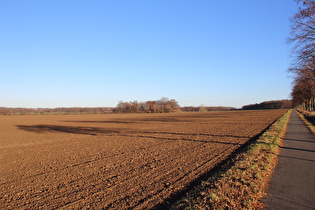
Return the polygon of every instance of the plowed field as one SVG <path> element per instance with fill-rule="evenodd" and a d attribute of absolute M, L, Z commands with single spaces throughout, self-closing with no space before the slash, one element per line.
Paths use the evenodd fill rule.
<path fill-rule="evenodd" d="M 151 208 L 179 190 L 202 174 L 210 170 L 228 156 L 237 148 L 262 131 L 283 114 L 286 110 L 268 110 L 264 111 L 239 111 L 194 113 L 150 114 L 82 115 L 16 116 L 0 116 L 0 209 L 36 209 L 101 208 L 118 209 L 133 208 L 138 209 Z"/>

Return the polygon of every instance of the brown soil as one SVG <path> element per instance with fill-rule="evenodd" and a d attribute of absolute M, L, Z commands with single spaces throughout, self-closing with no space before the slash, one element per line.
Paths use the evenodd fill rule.
<path fill-rule="evenodd" d="M 83 115 L 50 116 L 0 116 L 0 209 L 20 209 L 91 208 L 120 209 L 133 208 L 137 209 L 152 208 L 173 194 L 181 190 L 189 183 L 202 174 L 210 170 L 228 156 L 236 149 L 263 130 L 283 114 L 286 110 L 267 110 L 263 111 L 239 111 L 196 113 L 150 114 Z"/>

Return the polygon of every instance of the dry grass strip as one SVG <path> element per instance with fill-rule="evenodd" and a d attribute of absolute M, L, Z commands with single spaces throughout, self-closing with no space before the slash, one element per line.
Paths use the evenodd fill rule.
<path fill-rule="evenodd" d="M 313 112 L 311 112 L 303 110 L 298 109 L 296 110 L 298 114 L 302 120 L 306 125 L 311 132 L 314 137 L 315 135 L 315 127 L 313 123 L 312 123 L 310 119 L 311 119 L 310 116 L 314 119 L 315 117 L 314 118 L 315 113 Z M 308 120 L 307 118 L 308 116 Z"/>
<path fill-rule="evenodd" d="M 262 198 L 266 195 L 265 191 L 269 180 L 277 161 L 277 156 L 282 137 L 284 136 L 286 127 L 291 113 L 291 109 L 280 118 L 265 132 L 261 136 L 258 140 L 250 145 L 233 160 L 232 166 L 225 170 L 217 172 L 214 176 L 203 182 L 193 190 L 187 193 L 187 195 L 172 206 L 172 209 L 262 209 L 263 205 L 261 202 Z"/>

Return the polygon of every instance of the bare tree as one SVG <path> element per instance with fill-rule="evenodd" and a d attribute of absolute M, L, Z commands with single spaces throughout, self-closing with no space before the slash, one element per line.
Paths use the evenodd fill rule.
<path fill-rule="evenodd" d="M 288 37 L 288 42 L 293 44 L 293 54 L 295 54 L 296 64 L 300 65 L 304 65 L 308 60 L 313 58 L 315 54 L 315 15 L 314 17 L 315 11 L 315 0 L 296 0 L 297 3 L 300 4 L 298 11 L 291 19 L 291 31 L 289 39 Z"/>
<path fill-rule="evenodd" d="M 293 101 L 294 105 L 303 104 L 302 108 L 308 109 L 312 111 L 314 109 L 315 79 L 315 0 L 295 0 L 299 5 L 298 11 L 291 19 L 291 31 L 290 36 L 287 41 L 293 45 L 292 51 L 294 56 L 294 62 L 289 70 L 291 72 L 294 74 L 294 83 L 293 89 L 291 94 Z"/>
<path fill-rule="evenodd" d="M 174 112 L 180 110 L 180 106 L 179 106 L 177 101 L 173 99 L 169 100 L 168 98 L 164 97 L 159 100 L 155 101 L 139 102 L 138 101 L 128 102 L 119 101 L 118 105 L 116 107 L 115 112 L 122 113 L 157 113 Z"/>

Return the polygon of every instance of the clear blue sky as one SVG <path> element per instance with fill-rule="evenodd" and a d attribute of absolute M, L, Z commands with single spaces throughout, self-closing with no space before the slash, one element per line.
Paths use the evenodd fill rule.
<path fill-rule="evenodd" d="M 290 31 L 289 19 L 298 9 L 293 0 L 228 0 L 222 1 L 206 0 L 44 0 L 0 0 L 0 106 L 11 107 L 115 107 L 119 101 L 140 101 L 155 100 L 165 97 L 177 100 L 181 106 L 195 105 L 218 106 L 229 106 L 240 107 L 244 105 L 269 100 L 285 99 L 290 97 L 291 83 L 287 70 L 290 64 L 290 47 L 285 43 Z"/>

